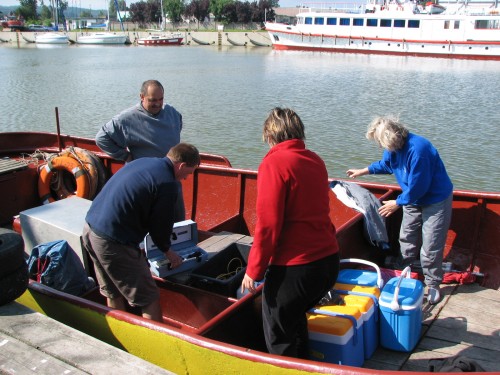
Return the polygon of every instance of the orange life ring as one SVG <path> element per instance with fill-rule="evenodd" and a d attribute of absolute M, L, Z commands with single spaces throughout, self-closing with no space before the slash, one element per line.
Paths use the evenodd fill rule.
<path fill-rule="evenodd" d="M 89 180 L 89 190 L 88 199 L 93 199 L 101 189 L 106 181 L 107 177 L 104 167 L 101 161 L 96 155 L 89 151 L 81 148 L 71 146 L 58 154 L 58 155 L 72 158 L 78 161 L 87 172 L 87 176 Z M 76 188 L 75 179 L 67 173 L 59 174 L 55 174 L 51 184 L 51 189 L 59 199 L 63 199 L 73 195 Z"/>
<path fill-rule="evenodd" d="M 88 199 L 90 190 L 90 184 L 87 172 L 78 161 L 73 158 L 66 156 L 56 156 L 48 161 L 41 169 L 38 184 L 38 193 L 44 205 L 55 201 L 51 193 L 51 181 L 55 171 L 58 170 L 66 171 L 70 173 L 74 176 L 76 183 L 76 190 L 75 194 L 76 196 Z"/>

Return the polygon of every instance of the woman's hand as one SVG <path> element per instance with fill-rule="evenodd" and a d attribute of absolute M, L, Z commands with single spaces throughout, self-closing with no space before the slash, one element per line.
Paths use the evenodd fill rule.
<path fill-rule="evenodd" d="M 347 176 L 351 178 L 354 178 L 368 174 L 369 174 L 369 172 L 368 168 L 365 168 L 361 169 L 350 169 L 346 171 Z"/>
<path fill-rule="evenodd" d="M 255 281 L 250 277 L 246 274 L 245 273 L 241 286 L 241 293 L 245 293 L 244 292 L 246 288 L 250 293 L 254 294 L 256 290 L 255 285 Z"/>
<path fill-rule="evenodd" d="M 379 214 L 383 217 L 387 217 L 399 209 L 399 204 L 398 206 L 395 200 L 390 200 L 388 201 L 382 201 L 383 205 L 378 209 Z"/>

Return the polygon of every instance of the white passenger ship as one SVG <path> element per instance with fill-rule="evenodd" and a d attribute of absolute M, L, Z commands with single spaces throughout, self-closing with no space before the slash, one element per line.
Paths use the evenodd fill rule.
<path fill-rule="evenodd" d="M 368 4 L 349 8 L 340 9 L 331 6 L 326 9 L 303 8 L 297 15 L 295 24 L 266 22 L 266 28 L 273 44 L 273 48 L 279 50 L 297 50 L 353 53 L 422 56 L 467 59 L 500 60 L 500 10 L 497 0 L 483 7 L 471 7 L 464 3 L 447 4 L 441 13 L 436 14 L 436 8 L 429 5 L 425 8 L 412 2 L 385 2 L 381 0 L 368 0 Z"/>

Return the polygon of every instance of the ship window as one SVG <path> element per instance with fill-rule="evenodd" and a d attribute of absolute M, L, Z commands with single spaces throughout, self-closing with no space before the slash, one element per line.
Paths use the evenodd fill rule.
<path fill-rule="evenodd" d="M 409 20 L 408 23 L 408 28 L 419 28 L 420 24 L 420 21 L 418 20 Z"/>
<path fill-rule="evenodd" d="M 379 24 L 377 24 L 377 19 L 367 19 L 367 26 L 374 27 L 375 27 Z"/>
<path fill-rule="evenodd" d="M 449 29 L 450 27 L 450 22 L 451 21 L 447 20 L 445 21 L 444 22 L 444 29 Z"/>
<path fill-rule="evenodd" d="M 337 18 L 327 18 L 327 25 L 337 25 Z"/>
<path fill-rule="evenodd" d="M 350 18 L 340 18 L 340 25 L 349 26 L 350 24 Z"/>
<path fill-rule="evenodd" d="M 317 25 L 324 25 L 324 18 L 322 17 L 320 18 L 315 18 L 314 22 L 316 26 Z"/>
<path fill-rule="evenodd" d="M 460 21 L 456 20 L 454 23 L 454 29 L 459 29 L 460 27 Z"/>
<path fill-rule="evenodd" d="M 479 20 L 475 21 L 475 28 L 478 29 L 488 29 L 488 20 Z"/>
<path fill-rule="evenodd" d="M 303 23 L 310 25 L 314 22 L 313 21 L 312 17 L 305 17 L 305 22 Z"/>
<path fill-rule="evenodd" d="M 354 18 L 353 21 L 353 26 L 363 26 L 363 19 L 358 18 Z"/>
<path fill-rule="evenodd" d="M 500 29 L 500 21 L 498 20 L 477 20 L 475 23 L 475 28 L 478 29 Z"/>
<path fill-rule="evenodd" d="M 380 27 L 391 27 L 392 23 L 393 22 L 389 19 L 381 19 L 380 22 Z"/>
<path fill-rule="evenodd" d="M 403 28 L 407 25 L 406 24 L 405 20 L 396 20 L 398 19 L 394 20 L 394 27 L 399 28 Z"/>

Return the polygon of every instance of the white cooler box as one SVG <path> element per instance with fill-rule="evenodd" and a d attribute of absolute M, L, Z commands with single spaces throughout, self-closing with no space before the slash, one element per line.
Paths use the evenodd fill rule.
<path fill-rule="evenodd" d="M 170 263 L 164 254 L 153 242 L 149 234 L 144 238 L 144 247 L 150 265 L 150 269 L 153 274 L 161 278 L 191 270 L 196 266 L 206 261 L 208 257 L 207 253 L 197 245 L 198 241 L 198 237 L 197 226 L 195 222 L 191 220 L 185 220 L 174 224 L 171 242 L 171 249 L 184 259 L 182 265 L 174 269 L 170 269 Z"/>

